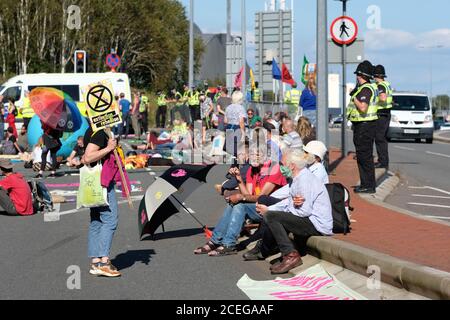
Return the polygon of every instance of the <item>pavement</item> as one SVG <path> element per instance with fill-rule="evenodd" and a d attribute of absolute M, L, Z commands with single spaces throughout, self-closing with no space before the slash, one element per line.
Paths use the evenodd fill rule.
<path fill-rule="evenodd" d="M 434 140 L 443 142 L 450 143 L 450 130 L 448 131 L 435 131 L 434 136 Z"/>
<path fill-rule="evenodd" d="M 334 263 L 340 263 L 351 270 L 365 274 L 370 263 L 382 265 L 381 271 L 386 282 L 403 287 L 434 299 L 439 298 L 450 299 L 450 254 L 450 225 L 429 221 L 393 210 L 367 200 L 367 196 L 355 195 L 351 189 L 351 203 L 355 210 L 352 215 L 352 233 L 345 235 L 337 235 L 332 238 L 311 238 L 308 244 L 312 253 Z M 352 153 L 340 161 L 334 173 L 331 177 L 331 182 L 339 182 L 350 188 L 358 183 L 357 165 Z M 331 162 L 337 161 L 341 153 L 337 150 L 331 150 L 330 157 Z M 411 278 L 425 283 L 418 284 L 413 281 L 405 282 L 409 268 L 413 270 Z M 393 268 L 397 272 L 392 272 Z"/>

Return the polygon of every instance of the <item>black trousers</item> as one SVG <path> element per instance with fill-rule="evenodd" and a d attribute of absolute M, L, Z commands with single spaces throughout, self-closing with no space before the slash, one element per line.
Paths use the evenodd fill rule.
<path fill-rule="evenodd" d="M 157 129 L 158 128 L 165 128 L 166 122 L 167 106 L 159 106 L 156 113 L 156 117 L 155 121 Z"/>
<path fill-rule="evenodd" d="M 52 163 L 51 166 L 52 169 L 50 170 L 54 171 L 56 170 L 57 162 L 57 152 L 58 152 L 60 148 L 58 145 L 58 147 L 51 149 L 47 149 L 49 148 L 45 147 L 42 153 L 41 162 L 41 171 L 45 171 L 45 169 L 47 161 L 47 156 L 50 151 Z"/>
<path fill-rule="evenodd" d="M 389 109 L 387 110 L 379 110 L 378 115 L 379 119 L 376 121 L 377 125 L 375 143 L 378 156 L 378 162 L 384 167 L 388 167 L 389 163 L 389 154 L 387 136 L 388 131 L 391 118 L 391 113 Z"/>
<path fill-rule="evenodd" d="M 31 120 L 31 118 L 23 118 L 24 124 L 25 127 L 28 128 L 28 126 Z"/>
<path fill-rule="evenodd" d="M 287 212 L 270 211 L 265 214 L 264 220 L 268 228 L 264 233 L 263 238 L 262 253 L 267 255 L 267 252 L 274 249 L 275 245 L 277 245 L 283 256 L 293 252 L 295 249 L 294 245 L 287 234 L 293 233 L 297 239 L 303 239 L 305 246 L 306 244 L 306 240 L 311 236 L 321 236 L 320 232 L 317 231 L 311 221 L 307 218 L 299 217 Z"/>
<path fill-rule="evenodd" d="M 18 214 L 14 204 L 8 194 L 6 190 L 2 187 L 0 187 L 0 211 L 2 211 L 6 213 L 6 215 L 11 216 L 17 216 Z"/>
<path fill-rule="evenodd" d="M 361 183 L 361 187 L 366 188 L 376 188 L 375 174 L 375 170 L 373 156 L 373 147 L 375 139 L 377 125 L 376 121 L 371 121 L 367 122 L 353 122 L 353 133 L 354 135 L 353 139 L 356 150 L 357 161 Z"/>
<path fill-rule="evenodd" d="M 140 112 L 141 121 L 142 133 L 145 135 L 147 133 L 148 129 L 148 112 L 146 111 L 144 112 Z"/>
<path fill-rule="evenodd" d="M 200 120 L 200 106 L 189 106 L 191 118 L 191 123 L 194 123 L 194 121 L 199 120 Z"/>

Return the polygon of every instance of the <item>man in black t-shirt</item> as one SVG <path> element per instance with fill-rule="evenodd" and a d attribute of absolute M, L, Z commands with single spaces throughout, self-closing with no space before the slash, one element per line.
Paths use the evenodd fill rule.
<path fill-rule="evenodd" d="M 77 138 L 77 143 L 73 150 L 71 154 L 67 159 L 67 166 L 70 167 L 77 167 L 81 166 L 81 160 L 84 154 L 85 150 L 84 142 L 84 138 L 85 137 L 81 136 Z"/>

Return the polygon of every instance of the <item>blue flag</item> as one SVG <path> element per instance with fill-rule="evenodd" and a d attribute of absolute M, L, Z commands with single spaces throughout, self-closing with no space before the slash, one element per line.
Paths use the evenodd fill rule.
<path fill-rule="evenodd" d="M 281 81 L 282 77 L 281 71 L 275 59 L 273 59 L 272 64 L 272 70 L 273 78 Z"/>

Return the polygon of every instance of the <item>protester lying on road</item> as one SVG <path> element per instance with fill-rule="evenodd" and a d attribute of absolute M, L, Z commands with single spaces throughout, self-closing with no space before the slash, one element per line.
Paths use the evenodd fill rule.
<path fill-rule="evenodd" d="M 31 190 L 27 182 L 21 174 L 13 172 L 13 165 L 10 160 L 0 159 L 0 168 L 1 174 L 6 177 L 0 181 L 0 207 L 1 205 L 0 212 L 3 212 L 10 216 L 26 216 L 33 215 L 33 207 Z"/>

